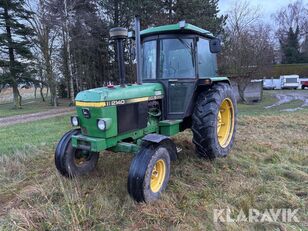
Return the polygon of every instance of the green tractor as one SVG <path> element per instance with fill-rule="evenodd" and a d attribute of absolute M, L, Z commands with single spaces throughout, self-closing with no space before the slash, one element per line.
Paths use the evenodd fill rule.
<path fill-rule="evenodd" d="M 187 129 L 192 130 L 196 154 L 203 158 L 210 159 L 227 156 L 233 145 L 236 128 L 237 107 L 235 99 L 228 77 L 217 77 L 216 53 L 220 52 L 221 48 L 219 39 L 215 38 L 210 32 L 182 21 L 176 24 L 154 27 L 140 31 L 140 20 L 136 16 L 134 33 L 129 34 L 126 28 L 114 28 L 110 30 L 110 35 L 116 46 L 120 84 L 83 91 L 78 94 L 75 100 L 77 115 L 71 117 L 71 124 L 76 128 L 63 135 L 56 148 L 55 155 L 55 163 L 59 172 L 66 177 L 73 177 L 89 173 L 97 164 L 100 152 L 107 150 L 115 152 L 126 152 L 135 153 L 128 174 L 128 192 L 133 199 L 138 202 L 150 202 L 158 199 L 163 191 L 167 186 L 170 176 L 170 162 L 177 159 L 179 149 L 170 138 L 178 133 Z M 133 84 L 125 84 L 125 65 L 123 55 L 124 51 L 123 42 L 129 37 L 135 41 L 137 68 L 137 82 Z"/>

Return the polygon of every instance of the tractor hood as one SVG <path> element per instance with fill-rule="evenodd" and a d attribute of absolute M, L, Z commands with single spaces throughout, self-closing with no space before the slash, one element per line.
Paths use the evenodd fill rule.
<path fill-rule="evenodd" d="M 154 100 L 157 97 L 162 97 L 164 93 L 163 86 L 159 83 L 144 83 L 141 85 L 136 84 L 128 85 L 124 88 L 117 85 L 111 88 L 107 87 L 97 88 L 84 91 L 78 93 L 75 99 L 76 101 L 76 105 L 80 102 L 107 102 L 123 100 L 134 99 L 138 100 L 147 97 L 149 98 L 154 96 Z"/>

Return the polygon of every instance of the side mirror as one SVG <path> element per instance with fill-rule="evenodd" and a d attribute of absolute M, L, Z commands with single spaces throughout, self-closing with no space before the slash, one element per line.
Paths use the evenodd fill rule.
<path fill-rule="evenodd" d="M 216 38 L 210 40 L 210 44 L 208 45 L 210 45 L 210 49 L 211 53 L 217 53 L 221 52 L 221 43 L 220 39 Z"/>

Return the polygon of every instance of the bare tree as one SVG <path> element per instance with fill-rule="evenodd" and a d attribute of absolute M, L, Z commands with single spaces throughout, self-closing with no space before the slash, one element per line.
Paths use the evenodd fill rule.
<path fill-rule="evenodd" d="M 295 2 L 290 4 L 286 7 L 280 9 L 272 16 L 278 29 L 276 31 L 276 36 L 279 41 L 280 45 L 280 57 L 281 62 L 285 63 L 289 63 L 296 62 L 294 63 L 303 62 L 307 62 L 308 58 L 307 52 L 308 26 L 308 4 L 304 5 L 302 0 L 298 0 Z M 293 39 L 295 41 L 289 41 Z"/>
<path fill-rule="evenodd" d="M 40 52 L 44 60 L 43 65 L 40 65 L 41 68 L 43 66 L 46 73 L 48 85 L 50 89 L 51 97 L 51 104 L 56 107 L 58 105 L 57 96 L 57 82 L 54 75 L 53 66 L 52 56 L 55 49 L 55 40 L 58 34 L 50 16 L 49 15 L 46 6 L 49 3 L 45 0 L 39 0 L 35 3 L 33 1 L 28 0 L 28 6 L 35 14 L 33 17 L 28 19 L 28 21 L 33 29 L 34 29 L 36 33 L 36 37 L 33 38 L 33 41 L 37 48 Z M 37 60 L 38 63 L 42 63 L 41 60 Z M 38 71 L 42 74 L 42 69 Z M 40 59 L 40 55 L 36 58 Z M 43 101 L 45 100 L 43 96 Z"/>
<path fill-rule="evenodd" d="M 301 0 L 297 0 L 296 2 L 292 3 L 290 3 L 287 7 L 279 9 L 273 16 L 276 26 L 277 24 L 278 29 L 276 33 L 279 38 L 284 37 L 288 34 L 290 27 L 294 32 L 297 28 L 301 31 L 300 35 L 303 36 L 308 33 L 308 9 L 307 5 L 305 6 Z"/>
<path fill-rule="evenodd" d="M 245 89 L 252 79 L 265 75 L 265 71 L 272 65 L 274 53 L 273 50 L 273 44 L 271 38 L 269 26 L 263 25 L 260 21 L 260 12 L 258 8 L 252 8 L 246 0 L 241 2 L 236 2 L 233 6 L 228 14 L 228 18 L 227 22 L 226 31 L 227 36 L 224 42 L 225 48 L 221 57 L 221 72 L 230 76 L 233 80 L 237 82 L 241 99 L 245 102 L 244 93 Z"/>
<path fill-rule="evenodd" d="M 74 85 L 72 71 L 71 53 L 70 42 L 69 26 L 70 22 L 69 11 L 68 7 L 67 0 L 64 0 L 64 10 L 63 14 L 64 18 L 64 23 L 62 27 L 63 29 L 63 44 L 65 45 L 65 49 L 67 61 L 66 63 L 67 65 L 67 72 L 70 85 L 70 94 L 71 103 L 74 104 L 75 95 L 74 90 Z"/>

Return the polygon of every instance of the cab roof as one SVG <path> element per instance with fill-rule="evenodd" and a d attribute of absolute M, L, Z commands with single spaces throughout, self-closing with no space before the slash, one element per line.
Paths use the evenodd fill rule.
<path fill-rule="evenodd" d="M 189 33 L 192 34 L 196 34 L 211 38 L 214 38 L 214 35 L 210 32 L 201 28 L 185 22 L 186 21 L 180 21 L 179 23 L 166 25 L 161 26 L 153 27 L 140 31 L 141 37 L 146 37 L 151 35 L 162 34 L 170 33 L 181 34 L 185 34 Z"/>

